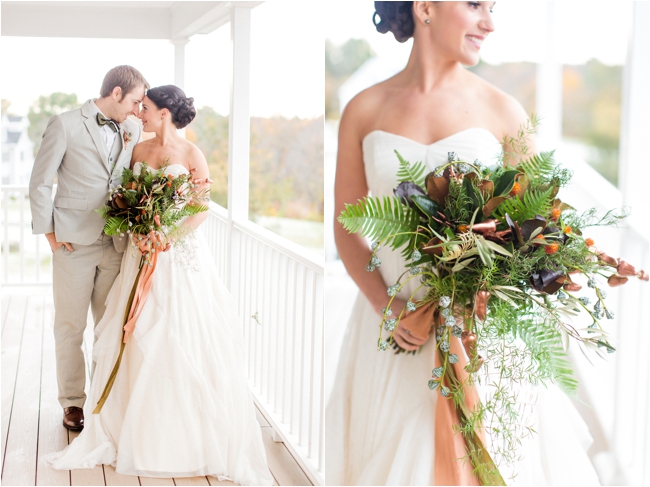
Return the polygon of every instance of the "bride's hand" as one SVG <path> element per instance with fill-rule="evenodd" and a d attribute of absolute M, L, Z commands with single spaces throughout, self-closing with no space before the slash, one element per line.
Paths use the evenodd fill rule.
<path fill-rule="evenodd" d="M 410 351 L 415 351 L 427 342 L 430 336 L 429 332 L 430 328 L 422 325 L 422 319 L 426 320 L 423 310 L 418 309 L 414 312 L 407 313 L 403 316 L 394 332 L 393 337 L 396 343 L 405 350 Z M 392 318 L 397 318 L 405 307 L 406 301 L 396 298 L 391 302 Z"/>

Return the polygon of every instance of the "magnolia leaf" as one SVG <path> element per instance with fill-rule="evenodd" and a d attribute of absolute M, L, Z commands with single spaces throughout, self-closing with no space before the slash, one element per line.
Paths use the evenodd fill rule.
<path fill-rule="evenodd" d="M 444 177 L 435 177 L 433 174 L 435 173 L 430 173 L 427 177 L 425 182 L 427 193 L 431 199 L 435 201 L 441 205 L 444 205 L 447 197 L 449 193 L 449 180 L 443 176 Z"/>
<path fill-rule="evenodd" d="M 483 215 L 486 217 L 490 216 L 492 213 L 506 198 L 505 196 L 498 196 L 490 199 L 487 202 L 483 207 Z"/>
<path fill-rule="evenodd" d="M 506 170 L 498 179 L 495 183 L 495 186 L 493 196 L 504 196 L 508 194 L 512 189 L 514 182 L 515 177 L 519 172 L 516 170 Z"/>
<path fill-rule="evenodd" d="M 442 211 L 443 208 L 436 202 L 431 199 L 427 196 L 423 195 L 412 195 L 411 199 L 416 206 L 425 214 L 429 217 L 436 215 L 438 211 Z"/>

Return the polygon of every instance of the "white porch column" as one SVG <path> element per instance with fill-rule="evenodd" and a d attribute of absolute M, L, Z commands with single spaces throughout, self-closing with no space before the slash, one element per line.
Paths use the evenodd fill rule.
<path fill-rule="evenodd" d="M 624 204 L 631 207 L 632 213 L 626 227 L 620 230 L 621 246 L 621 256 L 639 268 L 647 270 L 650 266 L 648 254 L 647 197 L 650 180 L 650 123 L 648 119 L 650 115 L 650 76 L 648 23 L 650 18 L 650 3 L 637 1 L 634 5 L 631 35 L 629 40 L 626 64 L 623 72 L 619 169 L 619 184 Z M 648 351 L 650 340 L 650 317 L 647 311 L 649 292 L 647 284 L 632 279 L 620 295 L 619 314 L 618 345 L 616 355 L 615 391 L 614 444 L 621 469 L 625 474 L 630 485 L 650 485 L 650 421 L 647 414 L 650 409 L 649 387 L 650 381 Z"/>
<path fill-rule="evenodd" d="M 228 216 L 231 230 L 227 280 L 231 292 L 236 293 L 237 276 L 231 272 L 231 262 L 238 262 L 240 247 L 237 239 L 238 235 L 233 229 L 233 223 L 238 222 L 244 222 L 248 220 L 249 203 L 249 178 L 250 132 L 249 94 L 250 89 L 251 7 L 238 3 L 233 6 L 231 12 L 231 32 L 233 68 L 232 73 L 229 124 L 228 173 Z"/>
<path fill-rule="evenodd" d="M 559 59 L 558 40 L 556 33 L 555 13 L 556 9 L 555 1 L 548 1 L 547 5 L 546 22 L 546 48 L 545 59 L 537 65 L 536 82 L 536 114 L 541 120 L 536 138 L 537 144 L 537 152 L 558 149 L 562 138 L 562 64 Z"/>
<path fill-rule="evenodd" d="M 189 38 L 178 38 L 176 39 L 172 39 L 171 41 L 175 48 L 174 51 L 174 84 L 184 90 L 185 90 L 185 45 L 189 42 Z"/>

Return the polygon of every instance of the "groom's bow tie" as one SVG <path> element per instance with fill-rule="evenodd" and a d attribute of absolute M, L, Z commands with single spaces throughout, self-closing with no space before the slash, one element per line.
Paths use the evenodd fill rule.
<path fill-rule="evenodd" d="M 106 118 L 103 114 L 99 113 L 97 113 L 97 121 L 100 126 L 102 126 L 108 124 L 111 129 L 115 132 L 117 132 L 119 128 L 119 125 L 114 120 Z"/>

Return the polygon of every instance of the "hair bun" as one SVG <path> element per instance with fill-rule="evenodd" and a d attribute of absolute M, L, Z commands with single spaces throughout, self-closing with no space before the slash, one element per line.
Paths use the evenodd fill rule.
<path fill-rule="evenodd" d="M 174 85 L 167 85 L 154 88 L 147 91 L 147 96 L 159 109 L 166 108 L 170 111 L 174 125 L 179 129 L 186 127 L 196 116 L 196 110 L 193 104 L 194 99 L 191 97 L 186 97 L 184 92 L 178 87 Z"/>
<path fill-rule="evenodd" d="M 412 12 L 413 1 L 375 1 L 375 12 L 373 16 L 373 22 L 378 32 L 384 34 L 391 31 L 397 41 L 403 43 L 413 36 L 415 25 Z M 379 22 L 375 21 L 377 16 L 379 16 Z"/>

